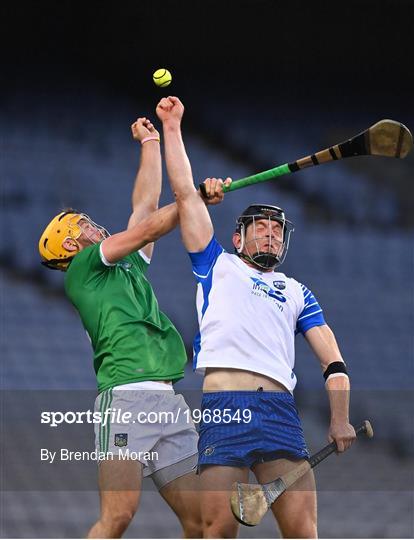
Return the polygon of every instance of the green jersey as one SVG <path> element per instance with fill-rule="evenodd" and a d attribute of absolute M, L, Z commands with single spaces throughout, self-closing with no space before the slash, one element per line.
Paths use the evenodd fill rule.
<path fill-rule="evenodd" d="M 97 378 L 99 392 L 118 385 L 141 381 L 171 380 L 176 381 L 183 377 L 185 364 L 187 359 L 184 345 L 181 337 L 172 323 L 160 310 L 152 288 L 144 275 L 149 264 L 137 253 L 133 253 L 110 267 L 102 262 L 100 254 L 100 243 L 86 248 L 76 255 L 67 270 L 65 277 L 65 292 L 80 314 L 83 324 L 91 340 L 94 352 L 94 367 Z"/>

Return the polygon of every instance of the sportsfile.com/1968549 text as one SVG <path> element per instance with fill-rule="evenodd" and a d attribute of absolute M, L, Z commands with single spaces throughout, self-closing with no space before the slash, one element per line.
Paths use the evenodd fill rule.
<path fill-rule="evenodd" d="M 46 424 L 52 427 L 57 427 L 62 424 L 100 424 L 103 426 L 110 424 L 156 424 L 177 423 L 182 415 L 188 423 L 222 423 L 227 424 L 231 422 L 244 423 L 250 423 L 252 417 L 252 413 L 250 409 L 202 409 L 184 409 L 178 408 L 176 412 L 168 411 L 143 411 L 136 413 L 115 408 L 109 408 L 104 411 L 94 411 L 90 410 L 84 411 L 42 411 L 40 420 L 42 424 Z"/>

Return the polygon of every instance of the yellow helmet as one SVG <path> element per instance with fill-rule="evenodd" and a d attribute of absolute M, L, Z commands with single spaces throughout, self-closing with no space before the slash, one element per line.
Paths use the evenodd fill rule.
<path fill-rule="evenodd" d="M 81 219 L 85 217 L 84 214 L 79 213 L 72 209 L 60 213 L 52 219 L 45 229 L 39 241 L 39 252 L 42 259 L 42 264 L 52 269 L 57 269 L 65 272 L 71 260 L 77 253 L 77 251 L 69 251 L 63 247 L 63 242 L 69 238 L 76 241 L 82 233 L 81 226 L 78 224 Z"/>

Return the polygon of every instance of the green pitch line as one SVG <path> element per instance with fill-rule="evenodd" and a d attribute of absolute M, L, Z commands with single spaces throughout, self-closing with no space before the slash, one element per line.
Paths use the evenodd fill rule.
<path fill-rule="evenodd" d="M 289 167 L 287 163 L 276 167 L 256 174 L 233 181 L 229 187 L 223 185 L 223 192 L 233 191 L 247 186 L 253 184 L 266 181 L 283 175 L 289 174 L 293 172 Z"/>

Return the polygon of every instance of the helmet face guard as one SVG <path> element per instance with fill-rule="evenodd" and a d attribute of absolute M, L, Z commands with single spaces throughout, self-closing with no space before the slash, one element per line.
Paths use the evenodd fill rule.
<path fill-rule="evenodd" d="M 83 233 L 93 244 L 108 237 L 109 235 L 108 231 L 91 220 L 89 216 L 85 214 L 76 212 L 75 210 L 70 209 L 59 214 L 48 224 L 39 241 L 39 252 L 42 259 L 41 264 L 52 269 L 66 271 L 71 261 L 78 251 L 70 251 L 63 247 L 63 243 L 68 239 L 72 240 L 79 246 L 78 239 Z M 94 240 L 82 227 L 81 220 L 85 221 L 99 232 L 100 240 Z"/>
<path fill-rule="evenodd" d="M 252 263 L 258 268 L 266 270 L 272 270 L 279 266 L 284 262 L 289 246 L 290 235 L 294 230 L 293 224 L 285 218 L 285 214 L 283 210 L 275 206 L 267 205 L 255 204 L 248 207 L 238 218 L 236 224 L 236 233 L 240 234 L 241 240 L 240 248 L 236 248 L 236 253 L 242 258 Z M 282 227 L 282 235 L 283 239 L 276 253 L 272 252 L 271 246 L 265 251 L 260 250 L 257 242 L 256 229 L 256 223 L 260 220 L 268 220 L 268 233 L 264 236 L 272 238 L 272 220 L 280 223 Z M 249 225 L 252 225 L 254 229 L 254 239 L 249 243 L 254 242 L 254 251 L 246 245 L 246 230 Z M 243 253 L 244 248 L 247 253 Z"/>

